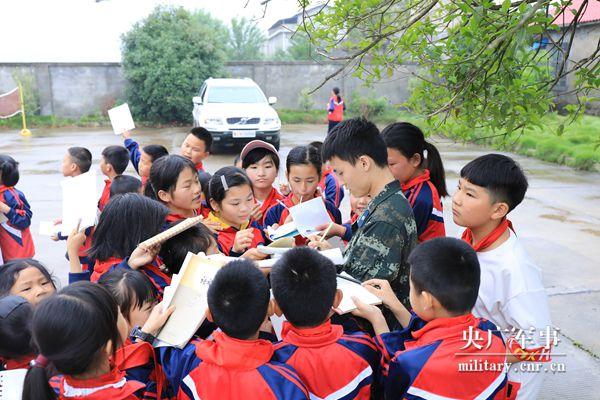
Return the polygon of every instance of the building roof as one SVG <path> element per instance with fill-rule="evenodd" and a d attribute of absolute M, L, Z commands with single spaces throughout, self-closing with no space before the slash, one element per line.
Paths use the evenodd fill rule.
<path fill-rule="evenodd" d="M 585 23 L 593 23 L 600 22 L 600 0 L 590 0 L 583 11 L 583 15 L 578 19 L 578 24 Z M 578 11 L 583 3 L 584 0 L 572 0 L 571 4 L 561 13 L 557 15 L 555 20 L 559 25 L 566 26 L 572 23 L 575 18 L 574 12 Z"/>
<path fill-rule="evenodd" d="M 309 16 L 314 16 L 323 9 L 327 7 L 323 4 L 319 4 L 301 11 L 290 17 L 278 20 L 268 29 L 269 31 L 283 25 L 288 24 L 298 24 L 304 13 Z"/>

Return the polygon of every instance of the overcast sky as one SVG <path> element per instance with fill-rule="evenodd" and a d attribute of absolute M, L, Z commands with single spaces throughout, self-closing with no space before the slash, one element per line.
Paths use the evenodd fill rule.
<path fill-rule="evenodd" d="M 120 35 L 128 31 L 135 22 L 145 18 L 158 4 L 180 5 L 190 10 L 202 9 L 227 23 L 235 16 L 245 16 L 249 18 L 256 18 L 259 25 L 265 32 L 275 21 L 295 14 L 298 10 L 297 0 L 271 0 L 267 7 L 266 14 L 263 19 L 264 6 L 260 6 L 261 0 L 107 0 L 97 3 L 93 0 L 0 0 L 0 62 L 105 62 L 120 61 Z"/>

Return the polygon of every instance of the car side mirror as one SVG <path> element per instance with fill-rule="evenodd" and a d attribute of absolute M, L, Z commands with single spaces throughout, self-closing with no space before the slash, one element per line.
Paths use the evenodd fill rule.
<path fill-rule="evenodd" d="M 195 105 L 201 105 L 202 103 L 202 98 L 199 96 L 194 96 L 192 100 Z"/>
<path fill-rule="evenodd" d="M 272 96 L 268 98 L 268 104 L 271 105 L 275 104 L 277 101 L 277 97 L 273 96 Z"/>

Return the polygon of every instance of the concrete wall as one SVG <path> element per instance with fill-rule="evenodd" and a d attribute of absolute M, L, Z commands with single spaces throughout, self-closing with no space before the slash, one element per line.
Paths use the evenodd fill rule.
<path fill-rule="evenodd" d="M 0 94 L 15 87 L 15 77 L 20 76 L 30 77 L 39 96 L 40 108 L 39 112 L 43 115 L 51 115 L 77 117 L 102 112 L 111 106 L 115 100 L 123 99 L 125 84 L 120 63 L 54 63 L 10 64 L 0 64 Z M 232 77 L 250 77 L 258 83 L 267 96 L 278 96 L 277 108 L 298 108 L 299 93 L 303 89 L 316 87 L 327 76 L 339 68 L 340 64 L 328 62 L 317 64 L 310 62 L 237 62 L 226 65 L 227 73 Z M 358 78 L 347 76 L 341 76 L 327 83 L 313 95 L 314 108 L 321 109 L 325 108 L 332 86 L 339 86 L 344 97 L 351 97 L 352 91 L 357 91 L 363 95 L 385 96 L 391 103 L 397 104 L 406 100 L 409 96 L 408 79 L 403 78 L 403 74 L 412 67 L 405 68 L 386 82 L 376 84 L 373 88 L 366 88 Z M 190 109 L 192 105 L 191 98 L 196 93 L 190 93 Z"/>

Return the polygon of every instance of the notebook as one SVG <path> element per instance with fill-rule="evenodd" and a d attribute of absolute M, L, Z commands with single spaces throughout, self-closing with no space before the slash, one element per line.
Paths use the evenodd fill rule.
<path fill-rule="evenodd" d="M 21 400 L 22 396 L 24 381 L 27 369 L 16 369 L 14 370 L 0 371 L 0 400 Z"/>
<path fill-rule="evenodd" d="M 352 311 L 356 309 L 356 307 L 351 297 L 356 297 L 365 303 L 373 305 L 377 305 L 383 303 L 380 299 L 361 285 L 353 281 L 354 280 L 351 276 L 344 272 L 342 272 L 337 278 L 337 288 L 341 290 L 343 294 L 342 300 L 338 308 L 340 314 L 344 314 Z"/>

